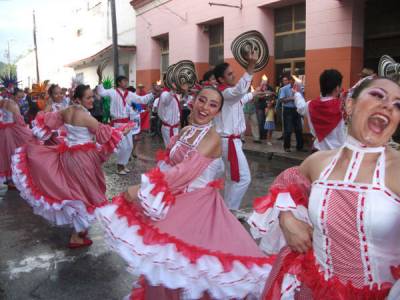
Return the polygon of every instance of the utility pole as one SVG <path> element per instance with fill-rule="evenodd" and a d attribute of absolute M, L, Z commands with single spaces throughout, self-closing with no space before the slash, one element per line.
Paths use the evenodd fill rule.
<path fill-rule="evenodd" d="M 11 70 L 12 72 L 11 68 L 12 70 L 11 62 L 10 46 L 10 40 L 7 41 L 8 45 L 7 55 L 8 61 L 9 75 L 10 79 L 12 74 Z"/>
<path fill-rule="evenodd" d="M 33 9 L 33 30 L 34 48 L 35 53 L 36 67 L 36 72 L 37 84 L 41 83 L 40 82 L 39 69 L 38 55 L 37 48 L 36 29 L 36 25 L 35 12 Z"/>
<path fill-rule="evenodd" d="M 112 51 L 113 56 L 114 76 L 114 81 L 116 81 L 119 71 L 119 67 L 118 46 L 118 37 L 117 26 L 116 13 L 115 0 L 110 0 L 111 11 L 112 27 L 112 40 L 113 44 Z"/>

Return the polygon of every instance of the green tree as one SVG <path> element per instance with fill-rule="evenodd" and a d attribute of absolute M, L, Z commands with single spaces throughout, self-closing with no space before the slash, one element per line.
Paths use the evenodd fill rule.
<path fill-rule="evenodd" d="M 15 64 L 13 64 L 9 65 L 5 63 L 0 61 L 0 75 L 10 74 L 10 67 L 11 69 L 11 74 L 15 75 L 18 73 L 16 72 L 17 68 Z"/>

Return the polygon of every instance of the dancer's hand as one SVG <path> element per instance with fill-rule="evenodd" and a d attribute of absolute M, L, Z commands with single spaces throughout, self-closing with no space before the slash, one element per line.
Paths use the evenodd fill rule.
<path fill-rule="evenodd" d="M 289 211 L 285 212 L 280 212 L 280 225 L 283 233 L 286 239 L 288 245 L 292 250 L 300 253 L 304 253 L 308 251 L 308 250 L 312 248 L 312 234 L 313 230 L 311 226 L 308 224 L 295 218 L 293 214 Z"/>
<path fill-rule="evenodd" d="M 259 52 L 257 51 L 253 51 L 248 54 L 247 62 L 248 60 L 247 73 L 251 75 L 255 72 L 254 71 L 255 65 L 259 57 Z"/>
<path fill-rule="evenodd" d="M 127 201 L 129 202 L 133 202 L 138 200 L 138 196 L 137 196 L 140 185 L 136 185 L 128 187 L 128 189 L 125 193 L 124 195 Z"/>
<path fill-rule="evenodd" d="M 125 136 L 133 129 L 134 125 L 129 125 L 127 126 L 126 126 L 122 132 L 123 135 Z"/>

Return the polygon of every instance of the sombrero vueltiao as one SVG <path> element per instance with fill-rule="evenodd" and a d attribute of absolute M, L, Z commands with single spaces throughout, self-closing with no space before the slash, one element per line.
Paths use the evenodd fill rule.
<path fill-rule="evenodd" d="M 172 64 L 167 69 L 165 76 L 164 84 L 167 88 L 171 89 L 173 88 L 172 84 L 174 83 L 173 76 L 173 70 L 175 66 L 176 65 Z"/>
<path fill-rule="evenodd" d="M 188 60 L 183 60 L 176 63 L 172 72 L 173 74 L 173 83 L 174 81 L 177 87 L 179 91 L 180 90 L 181 90 L 182 85 L 187 84 L 189 89 L 193 87 L 197 81 L 197 77 L 194 63 L 192 61 Z"/>
<path fill-rule="evenodd" d="M 380 59 L 378 66 L 378 75 L 381 77 L 385 77 L 389 78 L 393 76 L 393 75 L 400 74 L 400 64 L 395 61 L 394 59 L 387 55 L 383 55 Z"/>
<path fill-rule="evenodd" d="M 248 53 L 254 51 L 259 53 L 259 57 L 256 63 L 255 68 L 255 72 L 261 71 L 267 64 L 269 59 L 269 53 L 268 46 L 266 41 L 260 32 L 253 30 L 241 34 L 233 40 L 231 46 L 231 50 L 235 59 L 242 67 L 246 68 L 248 64 L 247 59 Z"/>

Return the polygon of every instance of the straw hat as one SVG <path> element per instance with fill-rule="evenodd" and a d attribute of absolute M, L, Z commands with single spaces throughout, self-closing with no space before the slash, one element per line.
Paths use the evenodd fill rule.
<path fill-rule="evenodd" d="M 399 75 L 400 73 L 400 64 L 395 61 L 394 59 L 387 55 L 383 55 L 380 59 L 378 66 L 378 75 L 381 77 L 387 77 L 389 78 L 395 75 Z"/>
<path fill-rule="evenodd" d="M 175 66 L 176 65 L 172 64 L 167 69 L 165 76 L 164 84 L 167 88 L 171 89 L 173 88 L 172 84 L 174 83 L 173 76 L 173 71 Z"/>
<path fill-rule="evenodd" d="M 192 61 L 188 60 L 183 60 L 178 62 L 174 65 L 173 74 L 173 81 L 176 85 L 178 89 L 182 89 L 181 88 L 182 85 L 187 84 L 189 88 L 189 89 L 193 87 L 197 81 L 197 77 L 194 63 Z"/>
<path fill-rule="evenodd" d="M 246 68 L 248 64 L 247 59 L 249 53 L 254 51 L 259 53 L 259 57 L 256 63 L 255 68 L 255 72 L 261 71 L 267 64 L 269 59 L 269 53 L 268 46 L 266 41 L 260 32 L 253 30 L 241 34 L 233 40 L 231 46 L 231 50 L 235 59 L 242 67 Z"/>

